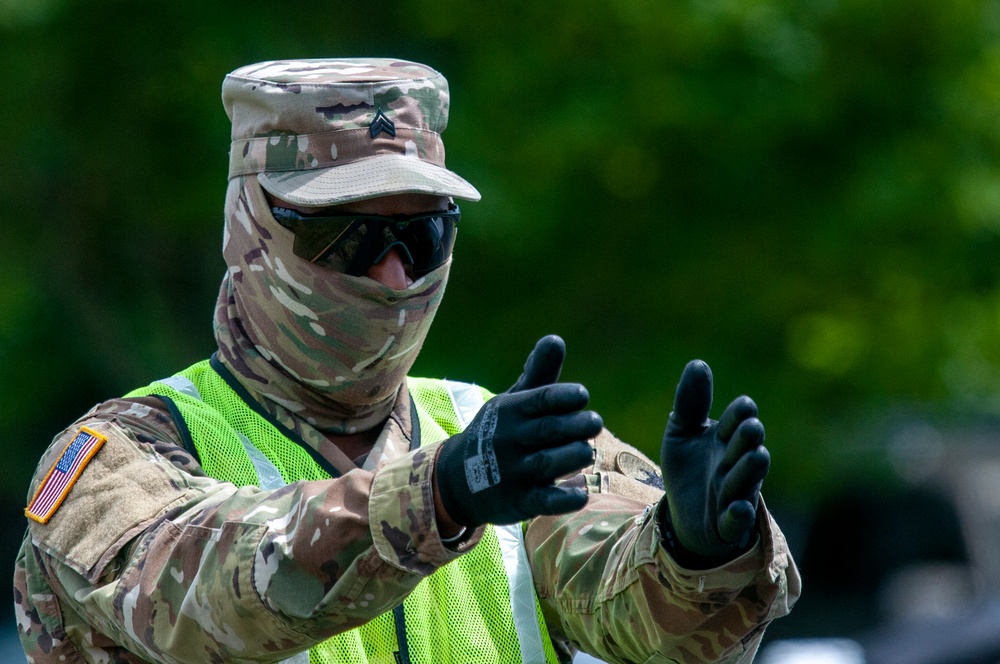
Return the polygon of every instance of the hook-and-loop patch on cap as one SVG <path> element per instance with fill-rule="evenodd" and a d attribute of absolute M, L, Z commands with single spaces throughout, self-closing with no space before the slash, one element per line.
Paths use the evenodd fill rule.
<path fill-rule="evenodd" d="M 77 435 L 67 444 L 42 481 L 25 511 L 26 517 L 45 525 L 56 512 L 89 462 L 108 439 L 95 430 L 82 426 Z"/>
<path fill-rule="evenodd" d="M 444 168 L 445 151 L 440 135 L 433 131 L 410 128 L 397 128 L 393 134 L 382 128 L 374 137 L 370 126 L 312 134 L 279 134 L 262 137 L 254 137 L 233 141 L 230 153 L 229 178 L 255 173 L 322 170 L 369 159 L 377 155 L 395 155 L 411 157 Z"/>

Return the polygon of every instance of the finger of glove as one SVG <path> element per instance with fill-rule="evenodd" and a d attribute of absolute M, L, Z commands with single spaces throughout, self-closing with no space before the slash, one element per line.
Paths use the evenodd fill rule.
<path fill-rule="evenodd" d="M 582 508 L 588 501 L 588 494 L 583 489 L 554 486 L 534 487 L 524 496 L 522 504 L 527 512 L 533 516 L 538 515 L 557 515 L 576 511 Z"/>
<path fill-rule="evenodd" d="M 747 541 L 748 536 L 756 521 L 756 508 L 747 501 L 737 501 L 730 504 L 720 516 L 718 522 L 718 530 L 720 539 L 727 544 L 742 545 Z"/>
<path fill-rule="evenodd" d="M 769 470 L 770 458 L 768 450 L 763 445 L 743 455 L 729 471 L 725 476 L 719 490 L 719 504 L 724 505 L 740 500 L 745 500 L 756 506 L 759 499 L 760 487 Z"/>
<path fill-rule="evenodd" d="M 522 415 L 528 417 L 573 413 L 582 410 L 589 401 L 589 394 L 584 386 L 576 383 L 557 383 L 519 392 L 505 397 L 506 404 Z"/>
<path fill-rule="evenodd" d="M 577 441 L 585 440 L 595 437 L 603 428 L 602 418 L 595 411 L 581 411 L 575 413 L 545 416 L 537 418 L 526 419 L 508 433 L 523 449 L 530 450 L 551 449 Z"/>
<path fill-rule="evenodd" d="M 717 436 L 724 441 L 729 440 L 741 423 L 750 418 L 755 418 L 758 414 L 757 407 L 754 401 L 747 396 L 741 396 L 736 399 L 728 406 L 719 419 Z"/>
<path fill-rule="evenodd" d="M 726 445 L 723 463 L 728 467 L 733 465 L 745 454 L 761 446 L 765 439 L 765 433 L 763 423 L 754 416 L 741 422 Z"/>
<path fill-rule="evenodd" d="M 581 441 L 576 441 L 568 444 L 534 453 L 524 458 L 521 468 L 526 477 L 536 483 L 551 482 L 560 477 L 580 470 L 590 465 L 594 458 L 594 450 L 588 443 Z"/>
<path fill-rule="evenodd" d="M 676 390 L 673 411 L 669 417 L 668 431 L 674 435 L 681 435 L 701 432 L 708 424 L 708 416 L 712 402 L 712 374 L 708 365 L 700 360 L 692 360 L 685 367 Z"/>
<path fill-rule="evenodd" d="M 522 391 L 554 383 L 558 380 L 565 356 L 565 343 L 558 335 L 547 335 L 538 341 L 526 361 L 522 374 L 508 392 Z"/>

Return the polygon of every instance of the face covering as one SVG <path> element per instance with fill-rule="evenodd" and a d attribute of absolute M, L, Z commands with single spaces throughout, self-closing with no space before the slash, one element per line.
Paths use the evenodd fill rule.
<path fill-rule="evenodd" d="M 443 296 L 451 260 L 399 292 L 367 277 L 354 277 L 310 263 L 292 253 L 293 233 L 275 221 L 257 179 L 251 176 L 232 179 L 226 194 L 223 254 L 228 266 L 216 310 L 215 332 L 221 358 L 250 392 L 283 407 L 324 432 L 351 433 L 375 427 L 387 418 L 402 382 L 418 354 Z"/>

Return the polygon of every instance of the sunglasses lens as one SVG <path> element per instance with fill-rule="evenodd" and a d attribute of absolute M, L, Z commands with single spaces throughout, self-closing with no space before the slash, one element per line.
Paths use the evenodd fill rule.
<path fill-rule="evenodd" d="M 452 252 L 455 236 L 455 220 L 449 216 L 433 216 L 411 221 L 394 230 L 394 234 L 408 249 L 413 259 L 414 272 L 418 275 L 426 274 L 445 263 Z"/>
<path fill-rule="evenodd" d="M 320 257 L 329 252 L 332 246 L 344 243 L 350 236 L 355 235 L 355 219 L 349 217 L 343 218 L 327 217 L 323 218 L 296 220 L 285 226 L 295 233 L 293 251 L 296 255 L 308 261 L 317 261 Z"/>
<path fill-rule="evenodd" d="M 359 253 L 367 255 L 371 250 L 373 243 L 369 236 L 375 236 L 380 226 L 379 222 L 363 219 L 357 220 L 332 242 L 328 240 L 321 254 L 311 260 L 317 264 L 339 272 L 344 272 L 359 276 L 363 273 L 349 270 Z"/>

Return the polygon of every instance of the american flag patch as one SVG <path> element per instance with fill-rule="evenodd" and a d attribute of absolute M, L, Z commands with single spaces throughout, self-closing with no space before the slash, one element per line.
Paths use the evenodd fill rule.
<path fill-rule="evenodd" d="M 107 440 L 105 436 L 87 427 L 81 427 L 79 433 L 65 448 L 38 488 L 25 513 L 27 517 L 44 525 L 49 521 L 63 501 L 89 461 Z"/>

